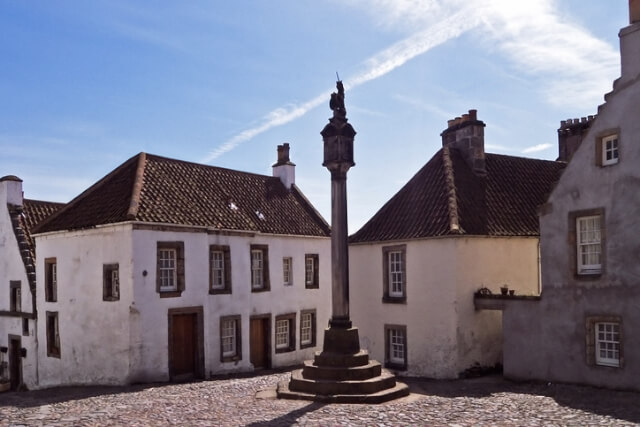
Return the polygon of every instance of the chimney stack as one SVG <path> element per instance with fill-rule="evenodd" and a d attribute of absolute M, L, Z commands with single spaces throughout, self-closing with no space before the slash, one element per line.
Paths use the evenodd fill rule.
<path fill-rule="evenodd" d="M 290 189 L 295 182 L 295 164 L 290 161 L 290 154 L 289 156 L 290 147 L 288 143 L 286 143 L 277 146 L 277 162 L 272 165 L 273 176 L 279 178 L 288 190 Z"/>
<path fill-rule="evenodd" d="M 590 115 L 586 117 L 565 120 L 561 121 L 560 127 L 558 130 L 558 145 L 559 155 L 557 160 L 566 162 L 570 161 L 572 157 L 579 147 L 588 130 L 597 116 L 595 115 Z"/>
<path fill-rule="evenodd" d="M 474 173 L 480 176 L 486 175 L 485 155 L 484 146 L 484 130 L 485 124 L 481 121 L 477 119 L 477 110 L 473 109 L 468 111 L 468 113 L 448 121 L 448 128 L 441 133 L 443 147 L 447 146 L 458 150 Z"/>
<path fill-rule="evenodd" d="M 629 0 L 629 20 L 630 24 L 634 24 L 635 23 L 640 22 L 640 0 Z"/>
<path fill-rule="evenodd" d="M 22 180 L 16 176 L 12 175 L 8 175 L 0 178 L 0 203 L 7 204 L 19 207 L 23 207 L 23 201 Z"/>
<path fill-rule="evenodd" d="M 614 91 L 616 86 L 625 84 L 637 78 L 640 74 L 640 0 L 629 0 L 629 17 L 630 25 L 621 29 L 619 33 L 620 43 L 621 67 L 621 78 L 614 83 Z"/>

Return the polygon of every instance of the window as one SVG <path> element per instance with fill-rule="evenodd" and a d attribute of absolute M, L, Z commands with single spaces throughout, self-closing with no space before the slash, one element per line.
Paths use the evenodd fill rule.
<path fill-rule="evenodd" d="M 318 264 L 319 258 L 318 254 L 305 254 L 305 288 L 319 288 L 319 283 Z"/>
<path fill-rule="evenodd" d="M 21 281 L 10 281 L 10 311 L 15 312 L 21 312 Z"/>
<path fill-rule="evenodd" d="M 613 134 L 602 138 L 600 142 L 600 148 L 601 152 L 600 165 L 605 166 L 612 165 L 618 163 L 619 159 L 618 144 L 618 134 Z"/>
<path fill-rule="evenodd" d="M 295 313 L 277 316 L 276 315 L 275 326 L 275 345 L 276 353 L 288 352 L 295 350 Z"/>
<path fill-rule="evenodd" d="M 230 247 L 226 245 L 210 245 L 210 252 L 209 260 L 210 264 L 210 294 L 216 294 L 231 293 L 231 270 Z"/>
<path fill-rule="evenodd" d="M 407 341 L 406 326 L 400 325 L 385 325 L 385 366 L 391 369 L 405 370 L 407 367 Z"/>
<path fill-rule="evenodd" d="M 592 316 L 586 318 L 586 336 L 587 364 L 594 366 L 617 367 L 622 367 L 623 361 L 623 357 L 622 338 L 623 334 L 621 317 L 617 316 Z"/>
<path fill-rule="evenodd" d="M 47 356 L 60 358 L 60 340 L 59 331 L 58 312 L 52 312 L 46 311 L 46 327 L 47 349 Z"/>
<path fill-rule="evenodd" d="M 46 258 L 45 261 L 45 301 L 50 302 L 57 302 L 57 265 L 56 258 Z"/>
<path fill-rule="evenodd" d="M 220 318 L 220 353 L 221 362 L 228 362 L 241 360 L 242 357 L 241 352 L 241 341 L 240 326 L 241 317 L 239 316 L 225 316 Z"/>
<path fill-rule="evenodd" d="M 289 286 L 292 285 L 292 273 L 291 275 L 292 267 L 292 258 L 290 257 L 284 257 L 283 260 L 283 282 L 285 286 Z"/>
<path fill-rule="evenodd" d="M 618 367 L 620 366 L 620 327 L 619 323 L 607 322 L 595 323 L 595 356 L 596 364 L 605 366 Z"/>
<path fill-rule="evenodd" d="M 22 320 L 22 335 L 25 336 L 29 336 L 29 319 L 25 317 Z"/>
<path fill-rule="evenodd" d="M 116 264 L 103 264 L 103 301 L 115 301 L 119 300 L 119 293 L 120 289 L 119 282 L 119 264 L 115 263 Z"/>
<path fill-rule="evenodd" d="M 300 348 L 313 347 L 316 343 L 316 322 L 315 317 L 316 313 L 315 310 L 301 310 L 300 325 Z"/>
<path fill-rule="evenodd" d="M 578 274 L 599 274 L 601 271 L 601 218 L 598 214 L 593 216 L 578 217 L 576 220 L 577 256 Z"/>
<path fill-rule="evenodd" d="M 156 289 L 161 297 L 176 297 L 181 295 L 185 288 L 184 267 L 184 242 L 157 242 L 157 249 Z"/>
<path fill-rule="evenodd" d="M 251 287 L 253 292 L 268 291 L 270 287 L 269 286 L 268 252 L 268 245 L 250 245 L 251 277 Z"/>
<path fill-rule="evenodd" d="M 406 302 L 406 245 L 397 245 L 382 248 L 383 252 L 383 302 L 399 302 L 401 303 Z"/>

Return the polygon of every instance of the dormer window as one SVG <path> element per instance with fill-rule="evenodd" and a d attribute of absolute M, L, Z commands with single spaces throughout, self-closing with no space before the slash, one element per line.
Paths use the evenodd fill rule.
<path fill-rule="evenodd" d="M 602 166 L 612 165 L 618 163 L 619 158 L 618 147 L 618 136 L 619 135 L 615 134 L 602 138 Z"/>

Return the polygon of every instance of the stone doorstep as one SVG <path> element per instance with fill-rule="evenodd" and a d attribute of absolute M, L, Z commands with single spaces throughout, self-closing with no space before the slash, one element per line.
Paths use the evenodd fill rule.
<path fill-rule="evenodd" d="M 289 390 L 289 382 L 285 380 L 278 383 L 277 390 L 277 397 L 285 399 L 304 400 L 328 403 L 363 404 L 375 404 L 382 403 L 408 396 L 410 393 L 409 387 L 404 383 L 396 382 L 394 387 L 368 394 L 336 394 L 330 395 L 316 394 L 294 391 Z"/>
<path fill-rule="evenodd" d="M 314 363 L 316 366 L 329 367 L 335 367 L 340 368 L 347 367 L 366 366 L 369 362 L 369 353 L 365 350 L 361 350 L 356 353 L 350 354 L 345 354 L 322 351 L 316 351 L 314 358 Z"/>
<path fill-rule="evenodd" d="M 345 394 L 371 394 L 379 392 L 383 390 L 393 388 L 396 383 L 395 375 L 384 369 L 380 376 L 364 380 L 347 380 L 343 381 L 327 380 L 317 380 L 304 378 L 302 375 L 302 368 L 291 372 L 291 379 L 289 383 L 289 389 L 293 391 L 297 391 L 305 393 L 309 393 L 326 395 Z"/>
<path fill-rule="evenodd" d="M 364 380 L 373 378 L 381 375 L 382 365 L 377 361 L 371 359 L 367 365 L 350 367 L 318 366 L 312 361 L 308 360 L 304 362 L 304 367 L 302 371 L 302 375 L 305 379 L 342 381 L 355 380 Z"/>

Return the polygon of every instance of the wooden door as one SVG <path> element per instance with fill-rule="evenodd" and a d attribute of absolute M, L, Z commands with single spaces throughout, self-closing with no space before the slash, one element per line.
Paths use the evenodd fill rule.
<path fill-rule="evenodd" d="M 250 361 L 256 369 L 269 368 L 269 318 L 256 318 L 250 320 Z"/>
<path fill-rule="evenodd" d="M 22 369 L 21 362 L 22 364 L 21 351 L 21 338 L 9 338 L 9 364 L 10 386 L 11 390 L 17 390 L 22 382 Z"/>
<path fill-rule="evenodd" d="M 172 325 L 170 349 L 171 353 L 171 373 L 172 379 L 181 380 L 192 378 L 196 376 L 197 364 L 197 316 L 194 312 L 187 314 L 176 314 L 172 316 Z"/>

